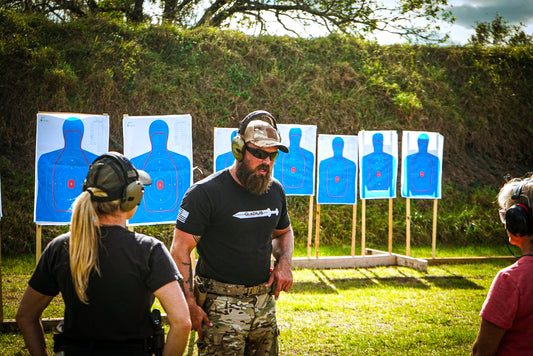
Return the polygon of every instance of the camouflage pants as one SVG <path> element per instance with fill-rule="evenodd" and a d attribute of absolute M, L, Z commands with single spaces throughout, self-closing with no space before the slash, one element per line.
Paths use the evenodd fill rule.
<path fill-rule="evenodd" d="M 272 356 L 278 355 L 278 331 L 275 313 L 275 298 L 269 294 L 264 294 L 240 299 L 233 297 L 208 294 L 204 308 L 214 326 L 210 327 L 204 324 L 203 329 L 203 339 L 198 341 L 198 355 L 259 355 Z"/>

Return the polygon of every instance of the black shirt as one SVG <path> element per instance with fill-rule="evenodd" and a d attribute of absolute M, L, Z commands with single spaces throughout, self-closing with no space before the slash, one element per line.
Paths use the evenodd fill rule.
<path fill-rule="evenodd" d="M 187 233 L 202 236 L 197 245 L 199 258 L 195 274 L 222 282 L 250 286 L 257 285 L 267 281 L 269 277 L 272 248 L 272 234 L 275 229 L 283 229 L 289 226 L 290 222 L 287 210 L 285 193 L 280 183 L 274 179 L 268 191 L 260 196 L 252 194 L 234 180 L 228 169 L 216 173 L 192 186 L 184 196 L 176 224 L 177 228 Z"/>
<path fill-rule="evenodd" d="M 102 226 L 101 231 L 102 235 L 98 258 L 98 264 L 100 268 L 100 276 L 94 269 L 90 277 L 87 292 L 89 304 L 83 304 L 78 298 L 73 285 L 69 263 L 69 233 L 57 237 L 47 246 L 29 282 L 30 287 L 43 294 L 53 296 L 61 292 L 65 304 L 64 327 L 64 337 L 77 340 L 110 340 L 119 341 L 133 339 L 143 339 L 153 334 L 149 316 L 150 310 L 154 300 L 153 292 L 171 281 L 182 279 L 167 249 L 162 242 L 154 238 L 133 232 L 119 226 Z"/>

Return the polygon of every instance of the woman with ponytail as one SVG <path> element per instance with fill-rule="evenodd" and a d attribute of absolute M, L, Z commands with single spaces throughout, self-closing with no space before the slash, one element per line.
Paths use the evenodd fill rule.
<path fill-rule="evenodd" d="M 133 216 L 144 192 L 143 186 L 152 182 L 146 172 L 135 169 L 126 157 L 112 151 L 97 158 L 91 166 L 83 186 L 83 191 L 74 202 L 70 231 L 54 239 L 45 249 L 23 295 L 17 314 L 16 319 L 31 355 L 46 355 L 46 346 L 40 317 L 43 311 L 57 294 L 61 293 L 65 304 L 63 331 L 54 348 L 60 355 L 132 355 L 145 356 L 154 354 L 152 339 L 154 331 L 150 310 L 156 296 L 166 312 L 169 325 L 167 340 L 162 355 L 181 355 L 185 349 L 191 325 L 187 305 L 179 284 L 181 277 L 166 247 L 157 239 L 130 231 L 126 227 L 126 221 Z"/>

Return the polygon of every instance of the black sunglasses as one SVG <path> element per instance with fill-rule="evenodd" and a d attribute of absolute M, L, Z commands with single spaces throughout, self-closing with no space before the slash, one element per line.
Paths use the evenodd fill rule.
<path fill-rule="evenodd" d="M 278 151 L 272 152 L 268 152 L 263 150 L 250 147 L 246 145 L 245 147 L 248 152 L 249 152 L 255 157 L 259 159 L 263 160 L 269 157 L 271 161 L 274 161 L 277 157 L 279 152 Z"/>

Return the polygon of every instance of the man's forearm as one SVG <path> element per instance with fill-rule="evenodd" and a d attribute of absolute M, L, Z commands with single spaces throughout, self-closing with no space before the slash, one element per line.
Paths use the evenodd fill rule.
<path fill-rule="evenodd" d="M 185 297 L 189 303 L 189 299 L 194 299 L 194 289 L 193 278 L 192 265 L 190 255 L 186 256 L 181 256 L 175 261 L 179 271 L 182 274 L 183 280 L 182 286 Z"/>
<path fill-rule="evenodd" d="M 292 228 L 287 231 L 273 239 L 272 243 L 273 249 L 273 255 L 277 262 L 282 261 L 287 262 L 290 266 L 292 263 L 292 258 L 294 247 L 294 241 Z"/>
<path fill-rule="evenodd" d="M 195 241 L 192 235 L 183 232 L 177 229 L 175 229 L 173 242 L 170 251 L 172 257 L 183 279 L 180 284 L 182 288 L 185 297 L 188 303 L 194 300 L 193 271 L 193 267 L 191 257 L 191 251 L 193 251 L 195 247 Z"/>

